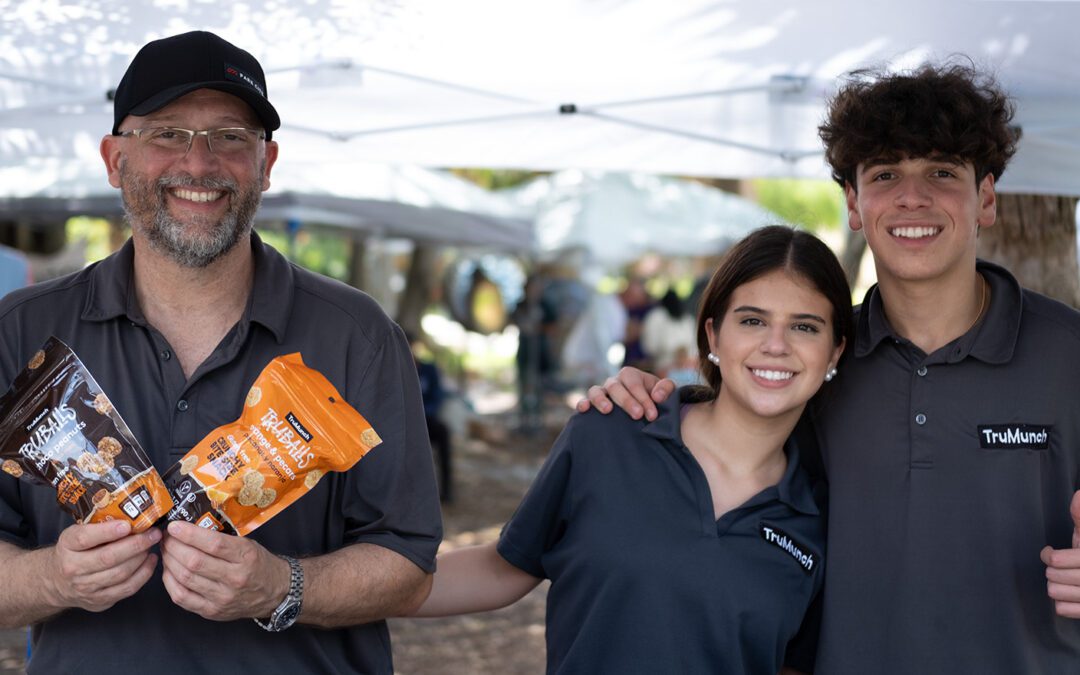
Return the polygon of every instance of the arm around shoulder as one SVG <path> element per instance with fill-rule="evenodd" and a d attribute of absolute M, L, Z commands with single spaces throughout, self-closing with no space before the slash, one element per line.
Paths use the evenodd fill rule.
<path fill-rule="evenodd" d="M 647 420 L 654 420 L 657 415 L 656 403 L 661 403 L 677 389 L 671 379 L 662 379 L 651 373 L 631 367 L 623 367 L 616 377 L 608 378 L 603 385 L 590 387 L 586 398 L 578 401 L 576 407 L 578 412 L 586 412 L 591 405 L 605 415 L 613 410 L 612 403 L 620 407 L 635 419 L 639 419 L 644 415 Z"/>

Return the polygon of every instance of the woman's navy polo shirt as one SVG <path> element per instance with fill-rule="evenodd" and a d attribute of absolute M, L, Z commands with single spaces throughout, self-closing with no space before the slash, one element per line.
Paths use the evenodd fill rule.
<path fill-rule="evenodd" d="M 798 452 L 792 440 L 785 447 L 789 462 L 782 480 L 716 521 L 706 476 L 681 439 L 678 397 L 670 397 L 653 423 L 632 420 L 619 409 L 607 416 L 592 411 L 573 417 L 559 437 L 539 475 L 501 535 L 497 550 L 508 562 L 535 576 L 551 579 L 547 608 L 548 673 L 647 672 L 778 673 L 788 644 L 795 637 L 823 581 L 825 528 L 807 476 L 798 465 Z"/>

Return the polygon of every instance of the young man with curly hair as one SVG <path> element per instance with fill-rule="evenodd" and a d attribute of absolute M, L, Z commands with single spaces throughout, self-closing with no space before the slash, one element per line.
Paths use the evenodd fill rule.
<path fill-rule="evenodd" d="M 863 299 L 849 356 L 806 418 L 818 440 L 830 495 L 826 580 L 816 669 L 829 674 L 897 673 L 1065 673 L 1080 670 L 1080 584 L 1080 448 L 1080 313 L 1024 288 L 1004 268 L 976 259 L 977 234 L 996 220 L 996 183 L 1017 147 L 1012 103 L 990 78 L 968 66 L 954 63 L 904 73 L 856 72 L 834 98 L 820 131 L 833 175 L 845 192 L 850 228 L 863 232 L 874 258 L 878 282 Z M 634 371 L 589 391 L 592 404 L 610 410 L 609 396 L 633 415 L 650 415 L 674 385 Z"/>

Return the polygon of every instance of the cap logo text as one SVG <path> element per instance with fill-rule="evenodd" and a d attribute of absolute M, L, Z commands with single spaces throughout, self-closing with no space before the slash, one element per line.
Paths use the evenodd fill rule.
<path fill-rule="evenodd" d="M 241 82 L 255 89 L 261 96 L 266 97 L 263 87 L 259 84 L 257 80 L 235 66 L 231 64 L 225 63 L 225 75 L 227 79 Z"/>

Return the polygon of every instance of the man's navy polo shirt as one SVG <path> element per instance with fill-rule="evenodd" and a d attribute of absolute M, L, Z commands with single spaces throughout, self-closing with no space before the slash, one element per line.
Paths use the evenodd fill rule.
<path fill-rule="evenodd" d="M 593 411 L 573 417 L 557 440 L 545 464 L 500 538 L 497 550 L 507 561 L 534 576 L 551 579 L 547 611 L 548 672 L 568 673 L 778 673 L 789 645 L 823 582 L 824 524 L 807 477 L 799 467 L 795 443 L 787 445 L 788 466 L 782 480 L 716 521 L 706 476 L 681 439 L 678 397 L 669 398 L 653 423 L 632 420 L 620 410 L 606 416 Z"/>
<path fill-rule="evenodd" d="M 50 334 L 58 336 L 75 350 L 113 402 L 158 469 L 167 469 L 213 428 L 240 417 L 245 392 L 272 357 L 299 351 L 307 365 L 320 371 L 377 430 L 383 442 L 346 473 L 329 473 L 312 491 L 249 536 L 273 552 L 303 557 L 323 554 L 353 543 L 371 543 L 395 551 L 430 572 L 441 536 L 441 518 L 415 366 L 404 336 L 371 298 L 356 290 L 293 265 L 253 234 L 254 284 L 245 314 L 188 380 L 166 341 L 142 316 L 132 283 L 133 248 L 130 240 L 119 252 L 78 273 L 11 293 L 0 304 L 0 385 L 4 390 Z M 391 673 L 390 637 L 384 621 L 331 630 L 299 624 L 282 633 L 268 634 L 249 619 L 226 622 L 207 621 L 174 605 L 162 585 L 159 571 L 138 593 L 102 613 L 68 610 L 35 626 L 30 673 L 130 671 L 145 663 L 157 673 L 248 672 Z M 24 547 L 50 546 L 72 521 L 55 503 L 55 491 L 1 475 L 0 480 L 0 539 Z"/>
<path fill-rule="evenodd" d="M 817 670 L 828 675 L 973 673 L 1006 675 L 1043 673 L 1050 675 L 1080 672 L 1080 621 L 1057 617 L 1047 594 L 1045 568 L 1038 555 L 1044 546 L 1071 547 L 1070 499 L 1080 485 L 1080 314 L 1067 306 L 1021 288 L 1005 269 L 980 261 L 977 269 L 990 283 L 991 302 L 984 320 L 962 337 L 929 355 L 895 333 L 887 322 L 876 286 L 868 293 L 857 318 L 857 334 L 852 355 L 830 386 L 825 406 L 815 419 L 829 480 L 829 557 Z"/>

